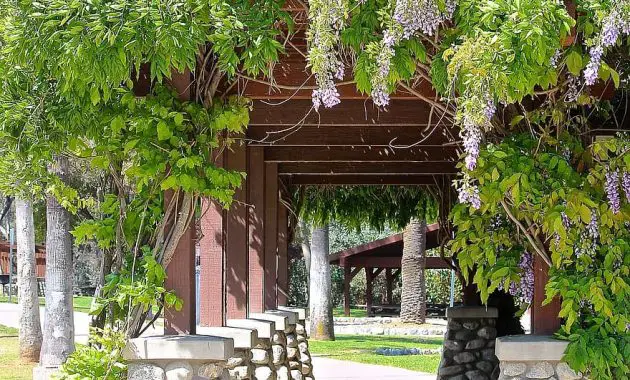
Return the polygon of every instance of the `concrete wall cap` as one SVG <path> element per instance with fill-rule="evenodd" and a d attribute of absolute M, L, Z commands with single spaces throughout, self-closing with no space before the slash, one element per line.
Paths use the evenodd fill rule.
<path fill-rule="evenodd" d="M 447 308 L 446 314 L 447 318 L 455 319 L 472 318 L 498 318 L 498 311 L 495 307 L 473 306 L 474 307 L 466 306 L 461 306 L 459 307 L 451 307 Z"/>
<path fill-rule="evenodd" d="M 136 338 L 129 340 L 123 352 L 124 358 L 128 360 L 161 360 L 166 359 L 171 360 L 178 359 L 201 360 L 224 361 L 228 359 L 234 355 L 234 344 L 232 339 L 219 337 L 199 335 L 178 335 L 176 336 L 153 336 Z"/>
<path fill-rule="evenodd" d="M 278 310 L 284 310 L 288 311 L 297 312 L 299 320 L 307 320 L 309 311 L 307 309 L 303 308 L 286 306 L 280 306 L 279 305 Z"/>
<path fill-rule="evenodd" d="M 288 326 L 288 317 L 283 315 L 266 313 L 251 313 L 249 316 L 250 319 L 253 319 L 265 321 L 270 321 L 275 323 L 275 327 L 276 331 L 284 331 Z"/>
<path fill-rule="evenodd" d="M 262 338 L 271 339 L 272 336 L 272 332 L 275 332 L 275 325 L 273 321 L 268 321 L 252 319 L 228 319 L 225 324 L 230 327 L 245 328 L 255 329 L 257 332 L 258 338 Z"/>
<path fill-rule="evenodd" d="M 495 346 L 495 354 L 500 361 L 516 361 L 520 362 L 527 361 L 561 361 L 569 342 L 556 339 L 550 336 L 522 335 L 515 335 L 513 336 L 506 336 L 497 338 Z"/>
<path fill-rule="evenodd" d="M 292 325 L 294 325 L 298 323 L 299 319 L 298 313 L 294 311 L 284 310 L 269 310 L 264 313 L 266 314 L 277 315 L 286 316 L 288 319 L 288 323 Z"/>
<path fill-rule="evenodd" d="M 256 329 L 250 328 L 224 327 L 203 327 L 199 326 L 196 330 L 197 334 L 202 335 L 206 335 L 233 339 L 235 348 L 241 348 L 248 349 L 253 347 L 257 344 L 258 338 L 258 334 Z"/>

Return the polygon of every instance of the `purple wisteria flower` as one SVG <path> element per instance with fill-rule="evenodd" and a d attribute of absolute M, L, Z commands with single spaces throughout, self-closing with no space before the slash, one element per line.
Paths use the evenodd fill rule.
<path fill-rule="evenodd" d="M 604 52 L 604 48 L 613 46 L 621 36 L 630 34 L 630 18 L 625 18 L 620 9 L 624 2 L 618 2 L 614 7 L 608 16 L 604 19 L 601 32 L 597 38 L 595 44 L 589 49 L 590 60 L 584 72 L 585 83 L 590 86 L 594 84 L 598 78 L 598 74 L 602 61 L 602 57 Z"/>
<path fill-rule="evenodd" d="M 466 154 L 465 160 L 466 168 L 469 170 L 474 170 L 476 166 L 478 157 L 480 152 L 480 146 L 482 139 L 482 133 L 480 127 L 473 122 L 469 118 L 465 118 L 462 123 L 462 127 L 460 133 L 460 137 L 462 138 L 464 150 Z"/>
<path fill-rule="evenodd" d="M 627 172 L 625 170 L 622 176 L 622 183 L 621 185 L 623 189 L 626 196 L 626 200 L 630 203 L 630 172 Z"/>
<path fill-rule="evenodd" d="M 534 280 L 533 255 L 530 253 L 526 251 L 521 255 L 521 259 L 519 263 L 519 267 L 521 270 L 521 281 L 517 284 L 513 282 L 510 284 L 509 293 L 520 298 L 523 303 L 531 303 L 533 299 L 534 289 Z"/>
<path fill-rule="evenodd" d="M 619 213 L 620 209 L 620 204 L 619 181 L 619 174 L 618 170 L 611 171 L 608 167 L 605 176 L 605 189 L 609 203 L 610 207 L 614 214 Z"/>
<path fill-rule="evenodd" d="M 476 185 L 471 183 L 471 177 L 465 176 L 459 189 L 458 194 L 458 198 L 460 203 L 469 204 L 475 209 L 479 209 L 481 206 L 481 202 L 479 194 L 479 189 Z"/>

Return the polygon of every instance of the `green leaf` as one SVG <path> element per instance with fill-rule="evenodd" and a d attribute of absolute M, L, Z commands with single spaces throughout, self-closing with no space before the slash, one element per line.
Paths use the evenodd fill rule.
<path fill-rule="evenodd" d="M 581 54 L 576 50 L 572 50 L 568 55 L 566 61 L 569 72 L 575 76 L 579 76 L 581 71 L 583 67 L 583 63 Z"/>
<path fill-rule="evenodd" d="M 162 141 L 170 139 L 173 135 L 167 123 L 163 121 L 160 121 L 157 126 L 158 140 Z"/>

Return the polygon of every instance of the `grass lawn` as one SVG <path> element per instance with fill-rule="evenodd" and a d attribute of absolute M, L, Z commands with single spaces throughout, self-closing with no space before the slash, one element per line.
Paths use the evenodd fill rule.
<path fill-rule="evenodd" d="M 73 299 L 74 310 L 76 311 L 88 313 L 90 309 L 93 297 L 81 296 L 75 296 Z M 0 296 L 0 303 L 9 303 L 8 296 Z M 40 305 L 45 305 L 45 301 L 44 297 L 40 297 L 39 300 Z M 17 303 L 17 297 L 13 296 L 12 299 L 12 303 Z"/>
<path fill-rule="evenodd" d="M 366 309 L 351 308 L 350 313 L 350 317 L 358 318 L 361 317 L 367 317 L 367 313 Z M 334 310 L 333 308 L 333 313 L 334 317 L 344 317 L 344 309 L 342 308 L 335 308 Z"/>
<path fill-rule="evenodd" d="M 18 330 L 0 325 L 0 378 L 7 380 L 23 380 L 32 379 L 32 369 L 37 363 L 23 363 L 19 358 Z"/>
<path fill-rule="evenodd" d="M 335 341 L 320 341 L 310 340 L 309 344 L 311 353 L 336 359 L 345 360 L 363 363 L 389 366 L 430 373 L 437 373 L 440 355 L 423 355 L 389 356 L 379 355 L 374 352 L 378 348 L 431 348 L 436 349 L 442 347 L 442 338 L 436 337 L 410 337 L 355 335 L 338 335 Z"/>

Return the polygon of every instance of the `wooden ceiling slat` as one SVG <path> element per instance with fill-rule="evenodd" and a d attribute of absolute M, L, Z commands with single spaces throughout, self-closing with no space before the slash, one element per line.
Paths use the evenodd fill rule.
<path fill-rule="evenodd" d="M 266 126 L 291 128 L 296 130 L 304 126 L 336 126 L 340 127 L 353 126 L 370 126 L 383 127 L 392 126 L 425 127 L 429 124 L 431 106 L 419 100 L 393 100 L 386 110 L 380 110 L 371 103 L 361 100 L 347 100 L 329 109 L 321 108 L 318 114 L 312 107 L 312 100 L 308 99 L 293 99 L 289 102 L 279 103 L 271 103 L 258 100 L 253 101 L 249 126 Z M 445 120 L 441 120 L 438 112 L 434 112 L 431 125 L 440 122 L 437 131 L 449 125 Z"/>
<path fill-rule="evenodd" d="M 455 162 L 430 162 L 426 163 L 400 162 L 360 163 L 338 162 L 333 162 L 329 163 L 283 163 L 279 164 L 279 174 L 317 174 L 321 175 L 332 174 L 387 174 L 391 175 L 396 174 L 442 174 L 457 173 Z"/>
<path fill-rule="evenodd" d="M 389 146 L 406 147 L 418 144 L 422 146 L 440 146 L 446 144 L 456 145 L 458 132 L 453 128 L 439 127 L 434 130 L 425 126 L 346 126 L 342 127 L 332 126 L 302 126 L 294 128 L 289 128 L 282 126 L 254 126 L 248 126 L 246 133 L 249 146 L 319 146 L 323 147 L 344 146 L 357 147 L 361 146 L 384 147 Z"/>
<path fill-rule="evenodd" d="M 435 178 L 429 175 L 359 175 L 349 174 L 347 175 L 283 175 L 281 178 L 294 185 L 330 185 L 341 186 L 364 185 L 436 185 Z"/>
<path fill-rule="evenodd" d="M 418 146 L 406 149 L 394 149 L 387 147 L 265 147 L 265 161 L 282 163 L 280 162 L 429 162 L 456 161 L 458 158 L 458 151 L 454 148 Z"/>

